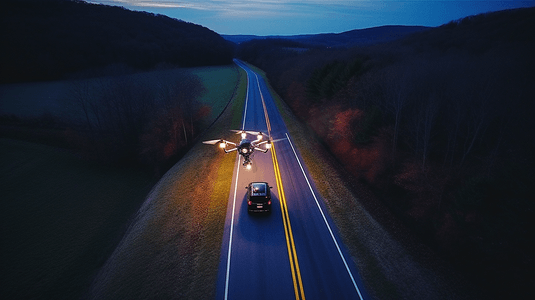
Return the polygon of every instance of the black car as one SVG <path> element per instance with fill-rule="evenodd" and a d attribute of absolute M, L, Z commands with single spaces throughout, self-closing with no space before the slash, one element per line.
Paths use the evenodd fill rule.
<path fill-rule="evenodd" d="M 252 182 L 246 187 L 247 191 L 247 195 L 248 213 L 259 212 L 264 212 L 271 213 L 271 194 L 270 190 L 271 188 L 267 182 Z"/>

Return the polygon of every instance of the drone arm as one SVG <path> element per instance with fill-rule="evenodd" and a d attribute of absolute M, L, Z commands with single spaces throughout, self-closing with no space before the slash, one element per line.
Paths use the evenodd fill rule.
<path fill-rule="evenodd" d="M 270 149 L 263 149 L 256 147 L 253 149 L 260 151 L 264 153 L 268 153 L 266 152 Z"/>
<path fill-rule="evenodd" d="M 237 150 L 239 148 L 235 148 L 228 150 L 224 149 L 225 154 L 226 153 L 229 153 Z"/>

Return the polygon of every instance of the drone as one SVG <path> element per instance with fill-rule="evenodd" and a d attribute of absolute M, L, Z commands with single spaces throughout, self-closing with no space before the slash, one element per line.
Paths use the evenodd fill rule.
<path fill-rule="evenodd" d="M 243 166 L 247 169 L 251 169 L 252 162 L 251 160 L 251 156 L 254 152 L 256 150 L 266 153 L 268 152 L 272 145 L 272 141 L 271 137 L 262 132 L 255 131 L 235 130 L 231 130 L 241 135 L 241 140 L 238 144 L 222 139 L 211 140 L 207 141 L 203 141 L 204 144 L 208 144 L 212 145 L 219 144 L 219 147 L 225 151 L 225 153 L 236 151 L 244 158 Z M 256 135 L 256 139 L 252 141 L 247 138 L 247 134 Z M 231 145 L 235 147 L 227 151 L 227 145 Z M 265 144 L 265 149 L 260 148 L 258 147 Z M 269 139 L 262 141 L 264 136 Z"/>

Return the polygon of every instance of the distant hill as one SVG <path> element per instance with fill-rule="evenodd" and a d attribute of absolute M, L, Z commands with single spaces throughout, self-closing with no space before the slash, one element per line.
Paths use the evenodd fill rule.
<path fill-rule="evenodd" d="M 2 42 L 0 49 L 0 82 L 13 82 L 61 79 L 69 74 L 114 68 L 120 69 L 146 70 L 163 65 L 186 67 L 228 64 L 232 62 L 234 46 L 216 33 L 202 26 L 151 13 L 132 11 L 120 7 L 92 4 L 81 1 L 57 0 L 40 1 L 36 0 L 7 0 L 0 3 L 0 38 Z"/>
<path fill-rule="evenodd" d="M 286 39 L 302 43 L 307 45 L 325 47 L 347 48 L 355 46 L 365 46 L 395 40 L 404 37 L 409 34 L 422 31 L 431 28 L 423 26 L 382 26 L 364 29 L 358 29 L 340 33 L 313 34 L 285 36 L 267 36 L 245 35 L 222 35 L 222 37 L 237 44 L 256 39 Z"/>

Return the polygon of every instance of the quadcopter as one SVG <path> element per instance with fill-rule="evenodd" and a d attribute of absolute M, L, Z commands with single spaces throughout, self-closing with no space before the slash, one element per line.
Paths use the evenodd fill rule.
<path fill-rule="evenodd" d="M 251 156 L 254 152 L 256 150 L 266 153 L 271 147 L 273 142 L 270 136 L 269 136 L 264 133 L 255 131 L 235 130 L 231 130 L 241 135 L 241 140 L 238 144 L 222 139 L 211 140 L 207 141 L 203 141 L 204 144 L 208 144 L 212 145 L 219 144 L 219 147 L 225 151 L 225 153 L 236 151 L 244 158 L 243 166 L 247 169 L 251 169 L 252 162 L 251 160 Z M 256 135 L 256 139 L 252 141 L 247 138 L 247 134 Z M 227 151 L 227 145 L 231 145 L 235 147 Z M 268 137 L 268 140 L 262 141 L 264 136 Z M 265 145 L 265 149 L 260 148 L 257 146 Z"/>

